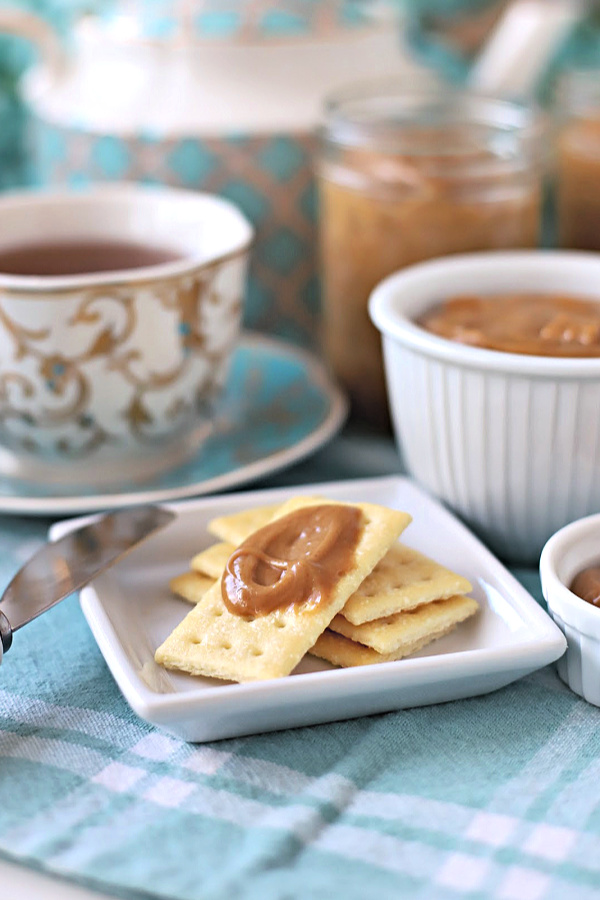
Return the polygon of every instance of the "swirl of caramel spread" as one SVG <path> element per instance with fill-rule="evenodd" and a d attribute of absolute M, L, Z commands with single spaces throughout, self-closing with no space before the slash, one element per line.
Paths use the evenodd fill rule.
<path fill-rule="evenodd" d="M 600 566 L 594 566 L 585 569 L 578 574 L 574 579 L 571 585 L 570 590 L 585 601 L 597 607 L 600 607 Z"/>
<path fill-rule="evenodd" d="M 364 527 L 364 515 L 361 509 L 353 505 L 320 504 L 301 508 L 279 518 L 253 533 L 237 548 L 228 560 L 221 582 L 222 598 L 229 611 L 237 615 L 252 616 L 265 615 L 278 608 L 294 606 L 312 608 L 327 601 L 339 579 L 351 569 L 354 562 L 354 555 Z"/>
<path fill-rule="evenodd" d="M 557 294 L 526 294 L 516 293 L 481 296 L 462 295 L 453 297 L 427 311 L 415 321 L 426 329 L 440 336 L 462 343 L 503 352 L 562 357 L 600 357 L 600 303 L 579 297 Z"/>

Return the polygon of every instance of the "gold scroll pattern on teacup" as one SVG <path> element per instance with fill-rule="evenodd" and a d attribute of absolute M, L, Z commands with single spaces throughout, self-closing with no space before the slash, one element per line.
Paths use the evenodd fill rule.
<path fill-rule="evenodd" d="M 5 349 L 0 358 L 0 439 L 5 446 L 37 453 L 54 453 L 75 458 L 87 456 L 103 444 L 128 443 L 155 443 L 207 410 L 213 394 L 223 377 L 223 362 L 232 344 L 215 341 L 215 311 L 232 319 L 240 316 L 241 298 L 231 296 L 223 309 L 223 297 L 216 285 L 220 267 L 214 267 L 159 283 L 130 282 L 126 285 L 90 288 L 59 298 L 70 309 L 61 327 L 62 347 L 56 352 L 58 330 L 52 321 L 33 329 L 18 321 L 18 306 L 8 291 L 0 294 L 0 338 Z M 152 303 L 161 352 L 149 350 L 144 330 L 149 323 L 140 321 L 140 303 Z M 102 412 L 102 390 L 119 391 L 123 398 L 118 428 Z M 45 300 L 28 300 L 38 304 L 43 321 Z"/>

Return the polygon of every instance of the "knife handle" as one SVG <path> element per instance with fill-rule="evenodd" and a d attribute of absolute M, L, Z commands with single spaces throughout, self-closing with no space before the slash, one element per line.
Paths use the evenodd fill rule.
<path fill-rule="evenodd" d="M 8 620 L 2 611 L 0 611 L 0 662 L 2 661 L 3 651 L 7 651 L 10 647 L 12 642 L 12 629 Z"/>

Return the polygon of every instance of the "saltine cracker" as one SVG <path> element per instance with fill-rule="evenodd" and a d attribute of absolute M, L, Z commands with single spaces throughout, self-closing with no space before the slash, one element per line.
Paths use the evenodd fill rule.
<path fill-rule="evenodd" d="M 281 507 L 281 503 L 273 505 L 262 506 L 215 518 L 209 521 L 207 528 L 210 534 L 237 547 L 252 533 L 270 522 Z"/>
<path fill-rule="evenodd" d="M 399 543 L 391 547 L 389 551 L 349 599 L 342 614 L 354 625 L 381 618 L 436 600 L 471 592 L 472 586 L 467 579 L 436 562 L 418 551 Z M 255 508 L 212 520 L 208 527 L 211 533 L 229 540 L 228 546 L 233 550 L 233 539 L 239 544 L 250 534 L 271 520 L 280 506 L 267 506 Z M 225 554 L 225 544 L 219 544 L 199 554 L 191 562 L 193 568 L 219 578 L 227 561 Z"/>
<path fill-rule="evenodd" d="M 379 646 L 394 647 L 386 652 L 379 652 L 373 648 L 334 631 L 328 628 L 317 640 L 310 653 L 337 666 L 350 667 L 396 661 L 417 652 L 434 641 L 451 632 L 459 623 L 477 612 L 479 607 L 474 598 L 460 596 L 428 604 L 422 609 L 429 614 L 423 617 L 422 621 L 396 631 L 396 638 L 380 642 Z M 404 613 L 392 618 L 398 619 L 408 616 L 415 616 L 415 613 Z M 398 642 L 398 632 L 402 631 L 402 640 Z M 368 626 L 356 626 L 358 632 Z M 390 628 L 393 632 L 394 622 Z"/>
<path fill-rule="evenodd" d="M 172 578 L 169 584 L 171 591 L 178 596 L 193 604 L 198 603 L 207 592 L 215 584 L 215 579 L 194 571 L 190 571 L 181 574 Z"/>
<path fill-rule="evenodd" d="M 455 627 L 451 625 L 449 628 L 429 636 L 421 640 L 406 644 L 393 653 L 387 654 L 380 654 L 371 648 L 353 641 L 327 629 L 319 638 L 314 646 L 310 651 L 311 655 L 341 667 L 351 667 L 376 664 L 396 661 L 417 652 L 434 640 L 442 637 Z"/>
<path fill-rule="evenodd" d="M 478 603 L 472 598 L 461 594 L 450 598 L 427 603 L 413 610 L 399 613 L 388 617 L 364 623 L 357 626 L 349 623 L 343 615 L 337 615 L 328 626 L 331 630 L 361 644 L 365 645 L 384 655 L 393 653 L 404 644 L 420 641 L 430 635 L 453 626 L 475 614 L 479 608 Z"/>
<path fill-rule="evenodd" d="M 339 579 L 326 603 L 310 609 L 297 604 L 254 617 L 245 617 L 229 612 L 222 599 L 220 581 L 216 582 L 156 652 L 156 661 L 166 667 L 206 676 L 241 682 L 285 676 L 291 672 L 363 580 L 411 521 L 410 514 L 369 503 L 341 504 L 359 507 L 364 514 L 364 524 L 349 571 Z M 335 504 L 340 502 L 317 497 L 294 497 L 277 510 L 274 519 L 304 507 Z"/>
<path fill-rule="evenodd" d="M 193 557 L 190 564 L 193 570 L 216 579 L 221 577 L 229 558 L 237 546 L 224 540 L 210 546 Z"/>
<path fill-rule="evenodd" d="M 418 551 L 399 543 L 393 546 L 348 601 L 343 610 L 344 617 L 355 626 L 403 611 L 412 609 L 425 603 L 469 592 L 473 587 L 467 579 L 442 566 Z"/>

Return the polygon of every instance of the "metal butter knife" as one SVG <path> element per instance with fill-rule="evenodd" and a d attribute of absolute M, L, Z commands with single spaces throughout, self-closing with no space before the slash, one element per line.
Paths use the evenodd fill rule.
<path fill-rule="evenodd" d="M 89 524 L 71 532 L 54 542 L 47 543 L 30 558 L 13 578 L 0 599 L 0 661 L 11 645 L 14 632 L 71 594 L 79 590 L 112 565 L 130 550 L 156 531 L 162 528 L 175 518 L 175 514 L 161 507 L 144 506 L 120 510 L 103 516 Z"/>

